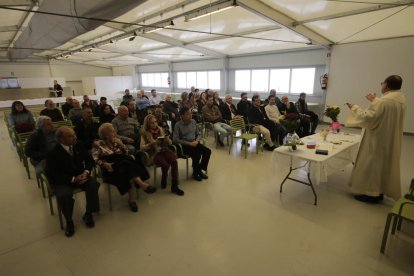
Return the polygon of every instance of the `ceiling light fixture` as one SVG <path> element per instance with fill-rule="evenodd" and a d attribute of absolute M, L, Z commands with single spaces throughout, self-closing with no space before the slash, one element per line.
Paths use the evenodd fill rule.
<path fill-rule="evenodd" d="M 108 42 L 113 43 L 114 43 L 114 41 L 112 39 Z"/>
<path fill-rule="evenodd" d="M 201 9 L 194 13 L 186 15 L 184 21 L 186 22 L 197 19 L 214 14 L 220 12 L 224 11 L 237 6 L 237 2 L 235 1 L 228 1 L 223 3 L 212 6 L 207 8 Z"/>

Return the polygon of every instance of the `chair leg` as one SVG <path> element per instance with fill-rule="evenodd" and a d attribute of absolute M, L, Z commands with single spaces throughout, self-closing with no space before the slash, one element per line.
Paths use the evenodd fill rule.
<path fill-rule="evenodd" d="M 107 189 L 108 197 L 109 207 L 109 211 L 112 211 L 112 203 L 111 192 L 110 185 L 111 184 L 107 183 Z"/>
<path fill-rule="evenodd" d="M 384 253 L 388 236 L 389 228 L 392 220 L 393 214 L 388 214 L 384 231 L 383 236 L 383 237 L 380 250 L 381 253 Z M 395 222 L 395 219 L 394 220 Z"/>
<path fill-rule="evenodd" d="M 189 178 L 189 171 L 188 158 L 186 158 L 186 176 L 188 180 Z"/>
<path fill-rule="evenodd" d="M 403 219 L 402 217 L 397 217 L 399 218 L 397 224 L 397 230 L 400 231 L 401 229 L 401 227 Z"/>
<path fill-rule="evenodd" d="M 156 186 L 156 182 L 157 184 L 156 179 L 157 174 L 156 173 L 156 168 L 157 168 L 154 164 L 154 170 L 153 168 L 154 172 L 153 174 L 154 176 L 154 186 Z"/>
<path fill-rule="evenodd" d="M 397 229 L 397 224 L 400 218 L 398 217 L 400 216 L 395 216 L 395 218 L 394 218 L 392 227 L 391 234 L 394 235 L 395 233 L 396 227 Z"/>

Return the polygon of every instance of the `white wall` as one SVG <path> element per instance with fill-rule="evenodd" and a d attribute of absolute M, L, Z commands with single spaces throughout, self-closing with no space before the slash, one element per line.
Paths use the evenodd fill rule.
<path fill-rule="evenodd" d="M 124 90 L 128 88 L 128 89 L 133 90 L 134 86 L 134 80 L 133 76 L 112 76 L 108 77 L 87 77 L 83 78 L 83 89 L 85 93 L 89 95 L 93 94 L 95 89 L 96 95 L 102 96 L 106 96 L 110 98 L 122 97 Z"/>
<path fill-rule="evenodd" d="M 62 77 L 69 83 L 79 83 L 83 77 L 94 76 L 112 76 L 112 69 L 80 64 L 66 63 L 52 61 L 51 64 L 43 63 L 36 64 L 30 63 L 2 63 L 0 67 L 0 77 L 36 78 L 49 78 L 53 79 L 57 77 Z M 70 89 L 75 91 L 76 95 L 83 95 L 85 91 L 78 91 L 80 85 L 76 85 Z"/>
<path fill-rule="evenodd" d="M 355 103 L 363 107 L 368 107 L 369 103 L 364 96 L 370 92 L 375 92 L 380 95 L 380 84 L 387 76 L 395 74 L 400 75 L 403 79 L 402 91 L 404 92 L 407 99 L 407 108 L 405 120 L 404 131 L 414 133 L 414 124 L 412 119 L 414 115 L 414 57 L 413 53 L 414 37 L 403 38 L 375 41 L 334 46 L 332 50 L 329 79 L 326 104 L 334 104 L 339 105 L 343 108 L 339 119 L 344 122 L 349 113 L 349 109 L 343 105 L 347 102 Z"/>

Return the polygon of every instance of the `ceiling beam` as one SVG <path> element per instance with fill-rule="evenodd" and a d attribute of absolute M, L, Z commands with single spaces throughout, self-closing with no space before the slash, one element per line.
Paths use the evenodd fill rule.
<path fill-rule="evenodd" d="M 31 0 L 2 0 L 0 3 L 0 7 L 3 6 L 30 6 L 39 1 Z"/>
<path fill-rule="evenodd" d="M 8 26 L 0 26 L 0 32 L 14 32 L 18 31 L 18 26 L 16 25 L 10 25 Z"/>
<path fill-rule="evenodd" d="M 15 33 L 13 37 L 8 46 L 8 48 L 12 47 L 17 40 L 20 36 L 25 28 L 26 28 L 34 14 L 36 13 L 33 13 L 39 9 L 38 1 L 29 1 L 32 2 L 29 9 L 28 8 L 28 13 L 27 11 L 19 24 L 18 29 Z"/>
<path fill-rule="evenodd" d="M 139 34 L 139 36 L 164 43 L 176 47 L 178 47 L 193 51 L 198 52 L 206 56 L 217 57 L 225 57 L 226 55 L 197 45 L 187 44 L 179 40 L 162 35 L 154 33 L 142 33 L 144 34 Z"/>
<path fill-rule="evenodd" d="M 329 48 L 333 42 L 324 37 L 318 33 L 302 25 L 294 26 L 293 25 L 294 20 L 288 16 L 263 3 L 259 1 L 243 0 L 237 0 L 237 4 L 242 7 L 249 11 L 258 15 L 268 20 L 270 20 L 281 26 L 281 27 L 291 31 L 302 37 L 309 40 L 310 43 L 314 44 L 318 44 Z"/>
<path fill-rule="evenodd" d="M 356 15 L 373 12 L 402 6 L 412 5 L 414 4 L 414 0 L 405 0 L 403 1 L 399 1 L 391 3 L 377 4 L 370 7 L 355 10 L 344 12 L 334 14 L 320 17 L 313 18 L 305 20 L 300 21 L 296 21 L 291 24 L 294 26 L 302 25 L 304 24 L 313 22 L 318 21 L 330 20 L 344 17 Z"/>
<path fill-rule="evenodd" d="M 278 26 L 269 26 L 271 27 L 266 27 L 252 30 L 236 33 L 235 33 L 231 36 L 238 37 L 264 32 L 278 30 L 282 28 Z M 213 41 L 230 38 L 227 36 L 223 36 L 217 35 L 219 36 L 210 37 L 192 41 L 191 42 L 187 42 L 187 44 L 194 44 Z"/>
<path fill-rule="evenodd" d="M 119 53 L 119 55 L 113 56 L 109 58 L 105 58 L 104 60 L 109 60 L 109 62 L 111 58 L 114 58 L 122 56 L 133 56 L 144 59 L 150 60 L 155 62 L 166 63 L 170 62 L 169 60 L 165 59 L 164 59 L 147 54 L 143 53 L 122 51 L 118 49 L 114 51 L 112 49 L 111 52 L 114 53 Z"/>

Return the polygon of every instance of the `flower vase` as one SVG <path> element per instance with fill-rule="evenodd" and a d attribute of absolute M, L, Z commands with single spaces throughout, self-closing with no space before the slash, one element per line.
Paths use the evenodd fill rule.
<path fill-rule="evenodd" d="M 291 132 L 287 134 L 285 138 L 285 145 L 286 143 L 289 147 L 289 150 L 292 151 L 296 151 L 297 149 L 297 144 L 301 143 L 300 142 L 300 138 L 296 132 Z"/>
<path fill-rule="evenodd" d="M 338 133 L 340 132 L 341 124 L 336 120 L 335 120 L 331 123 L 330 128 L 331 129 L 333 133 Z"/>

